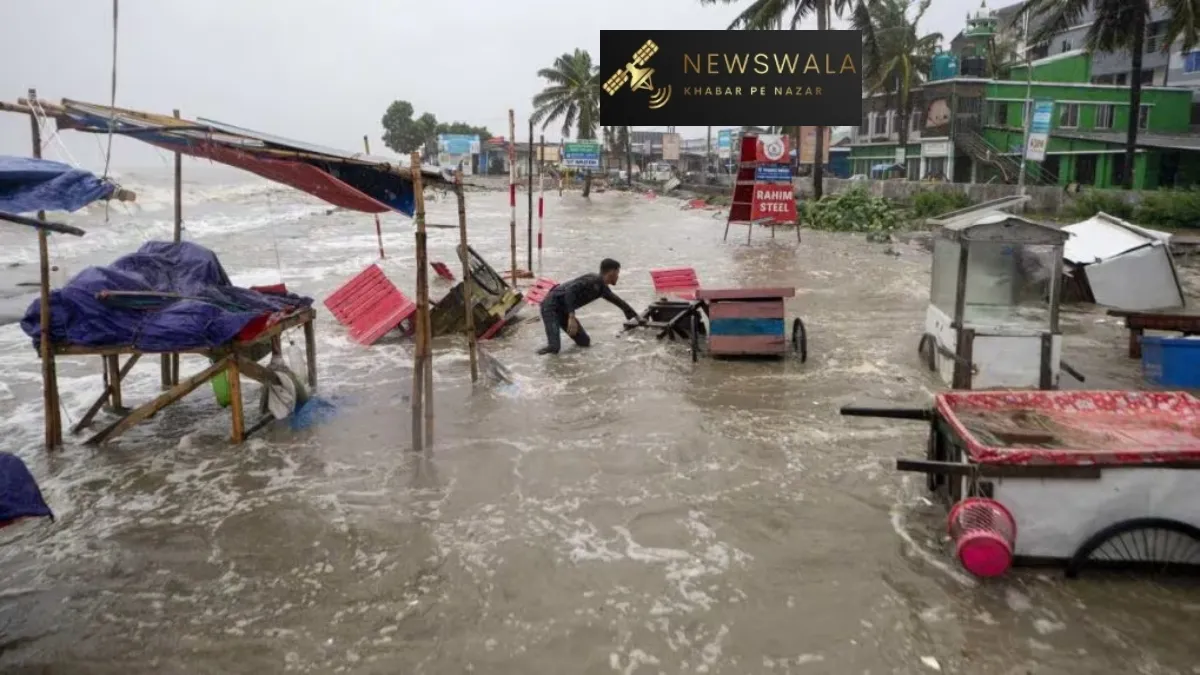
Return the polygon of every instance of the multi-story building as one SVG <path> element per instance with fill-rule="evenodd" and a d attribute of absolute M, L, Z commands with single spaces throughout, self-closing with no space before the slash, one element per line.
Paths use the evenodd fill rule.
<path fill-rule="evenodd" d="M 955 182 L 1015 182 L 1020 173 L 1025 117 L 1033 100 L 1050 99 L 1056 103 L 1045 162 L 1027 164 L 1027 179 L 1030 183 L 1108 187 L 1121 184 L 1126 170 L 1124 163 L 1125 131 L 1130 114 L 1128 86 L 1095 83 L 1090 54 L 1073 49 L 1034 61 L 1028 97 L 1025 66 L 1013 68 L 1006 78 L 955 77 L 927 82 L 912 93 L 907 146 L 901 153 L 894 96 L 873 95 L 864 100 L 864 121 L 855 134 L 851 152 L 852 173 L 868 174 L 903 160 L 909 179 L 941 178 Z M 1145 86 L 1139 116 L 1142 128 L 1133 169 L 1135 188 L 1200 184 L 1200 138 L 1189 134 L 1193 91 L 1180 87 Z"/>
<path fill-rule="evenodd" d="M 1156 3 L 1152 8 L 1143 49 L 1141 76 L 1141 83 L 1156 86 L 1180 86 L 1192 89 L 1195 102 L 1192 124 L 1200 124 L 1200 50 L 1182 52 L 1177 44 L 1164 49 L 1168 11 Z M 1082 50 L 1085 46 L 1086 35 L 1097 17 L 1090 6 L 1080 19 L 1079 23 L 1054 35 L 1049 39 L 1033 46 L 1031 56 L 1036 59 Z M 1128 85 L 1132 67 L 1131 54 L 1126 50 L 1116 52 L 1097 52 L 1092 55 L 1091 70 L 1091 82 L 1098 84 Z M 1014 20 L 1021 3 L 999 9 L 994 12 L 1000 23 L 1000 30 L 1016 36 L 1023 33 L 1024 26 L 1018 26 Z M 1040 28 L 1038 19 L 1033 19 L 1030 26 L 1030 34 L 1036 34 Z"/>

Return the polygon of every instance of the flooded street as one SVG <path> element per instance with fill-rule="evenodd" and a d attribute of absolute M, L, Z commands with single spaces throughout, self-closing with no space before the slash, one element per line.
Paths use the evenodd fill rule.
<path fill-rule="evenodd" d="M 584 351 L 567 342 L 559 358 L 536 357 L 545 335 L 537 322 L 484 345 L 517 376 L 515 385 L 472 385 L 462 339 L 435 341 L 436 442 L 428 458 L 409 452 L 410 344 L 390 337 L 367 349 L 350 341 L 319 301 L 377 257 L 371 216 L 335 212 L 303 195 L 225 173 L 196 178 L 202 168 L 185 170 L 185 238 L 216 250 L 235 284 L 275 283 L 317 299 L 320 393 L 340 406 L 334 420 L 300 433 L 281 423 L 237 447 L 228 446 L 229 418 L 206 386 L 104 449 L 85 448 L 77 436 L 53 456 L 41 451 L 40 369 L 28 339 L 15 324 L 0 326 L 0 448 L 21 454 L 39 480 L 59 521 L 6 533 L 0 551 L 0 673 L 322 673 L 641 674 L 672 673 L 971 674 L 1200 673 L 1193 641 L 1200 616 L 1200 590 L 1140 581 L 1064 580 L 1058 570 L 1021 571 L 987 584 L 968 579 L 943 546 L 944 514 L 924 500 L 924 479 L 893 472 L 895 457 L 923 455 L 926 426 L 838 416 L 838 406 L 858 400 L 924 403 L 938 387 L 915 355 L 928 293 L 930 256 L 917 246 L 867 243 L 857 236 L 807 232 L 797 248 L 793 232 L 755 231 L 751 246 L 738 225 L 722 243 L 723 215 L 681 209 L 678 200 L 620 193 L 547 195 L 543 275 L 562 280 L 593 270 L 607 256 L 624 266 L 616 292 L 639 310 L 654 299 L 648 269 L 694 265 L 705 287 L 795 285 L 787 311 L 809 327 L 809 362 L 690 361 L 687 348 L 640 332 L 619 336 L 621 311 L 599 301 L 578 314 L 596 344 Z M 140 175 L 139 208 L 113 210 L 105 225 L 103 204 L 72 220 L 90 230 L 82 240 L 57 237 L 50 253 L 70 274 L 133 250 L 146 238 L 170 238 L 169 178 Z M 1137 386 L 1139 364 L 1125 357 L 1126 335 L 1100 311 L 1071 308 L 1063 314 L 1069 358 L 1095 388 Z M 509 267 L 507 193 L 477 190 L 467 195 L 471 245 L 499 270 Z M 101 391 L 98 360 L 60 360 L 60 386 L 71 424 Z M 414 290 L 411 222 L 385 217 L 386 272 L 408 294 Z M 16 281 L 36 279 L 36 237 L 8 227 L 0 233 L 0 267 Z M 126 380 L 125 401 L 144 402 L 159 391 L 157 360 L 146 360 Z M 453 253 L 457 230 L 430 230 L 430 257 L 461 273 Z M 432 223 L 457 223 L 453 199 L 430 202 Z M 519 264 L 525 266 L 525 196 L 518 197 Z M 207 362 L 184 356 L 183 373 L 198 372 Z M 257 404 L 257 385 L 246 381 L 248 408 Z M 433 277 L 435 297 L 450 286 Z"/>

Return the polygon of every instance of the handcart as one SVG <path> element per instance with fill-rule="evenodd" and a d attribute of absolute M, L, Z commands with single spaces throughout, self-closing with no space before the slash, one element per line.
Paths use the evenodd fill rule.
<path fill-rule="evenodd" d="M 1012 565 L 1062 565 L 1070 578 L 1085 570 L 1114 569 L 1200 575 L 1200 515 L 1195 496 L 1200 488 L 1200 399 L 1183 392 L 1089 391 L 1025 391 L 950 392 L 937 395 L 931 408 L 880 408 L 846 406 L 840 414 L 922 421 L 930 425 L 925 457 L 897 459 L 896 470 L 926 473 L 928 489 L 951 511 L 948 525 L 957 557 L 967 570 L 983 578 L 1003 574 Z"/>
<path fill-rule="evenodd" d="M 1084 377 L 1062 360 L 1062 334 L 1058 320 L 1064 242 L 1070 233 L 997 210 L 966 209 L 929 222 L 940 226 L 934 239 L 930 300 L 918 351 L 924 364 L 954 389 L 1023 388 L 1057 389 L 1061 370 L 1082 381 Z"/>
<path fill-rule="evenodd" d="M 790 287 L 730 289 L 703 289 L 693 268 L 667 268 L 650 271 L 656 293 L 662 296 L 648 307 L 637 319 L 625 323 L 626 331 L 643 326 L 658 331 L 657 339 L 684 340 L 690 342 L 693 362 L 698 361 L 702 338 L 707 338 L 708 353 L 713 356 L 784 356 L 789 342 L 785 334 L 784 298 L 795 297 L 795 289 Z M 790 342 L 793 351 L 800 355 L 802 363 L 807 360 L 807 335 L 802 319 L 794 318 Z"/>

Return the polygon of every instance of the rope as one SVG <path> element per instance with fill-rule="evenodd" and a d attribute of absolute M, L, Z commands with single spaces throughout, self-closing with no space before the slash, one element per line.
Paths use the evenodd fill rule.
<path fill-rule="evenodd" d="M 79 163 L 62 140 L 56 124 L 54 131 L 47 135 L 42 147 L 43 151 L 49 145 L 51 141 L 56 141 L 63 154 L 72 166 L 76 168 L 81 167 Z M 31 108 L 39 126 L 44 133 L 48 126 L 46 122 L 49 118 L 44 109 L 40 103 L 40 99 L 33 99 L 31 102 Z"/>
<path fill-rule="evenodd" d="M 110 101 L 110 114 L 108 140 L 103 177 L 107 179 L 110 165 L 112 142 L 115 123 L 115 99 L 117 83 L 118 13 L 118 6 L 119 0 L 113 0 L 113 11 L 112 56 Z"/>

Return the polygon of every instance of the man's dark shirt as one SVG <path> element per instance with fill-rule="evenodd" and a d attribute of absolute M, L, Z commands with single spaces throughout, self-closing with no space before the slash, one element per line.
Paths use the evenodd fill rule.
<path fill-rule="evenodd" d="M 612 291 L 599 274 L 593 273 L 583 275 L 554 287 L 547 296 L 547 300 L 553 300 L 570 313 L 600 298 L 604 299 L 621 309 L 624 313 L 627 319 L 636 317 L 637 313 L 625 302 Z"/>

